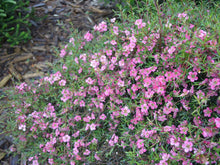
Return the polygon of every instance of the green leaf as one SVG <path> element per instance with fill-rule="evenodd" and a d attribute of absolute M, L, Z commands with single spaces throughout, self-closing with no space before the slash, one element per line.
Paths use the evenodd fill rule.
<path fill-rule="evenodd" d="M 16 4 L 16 1 L 12 0 L 6 0 L 3 2 L 7 3 Z"/>

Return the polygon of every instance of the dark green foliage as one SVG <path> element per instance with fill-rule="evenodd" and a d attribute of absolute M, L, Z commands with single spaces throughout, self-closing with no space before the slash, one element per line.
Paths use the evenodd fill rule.
<path fill-rule="evenodd" d="M 6 42 L 11 44 L 10 45 L 12 46 L 17 45 L 20 43 L 24 43 L 28 41 L 31 37 L 30 27 L 31 25 L 29 21 L 30 15 L 30 9 L 28 9 L 28 7 L 29 1 L 25 0 L 0 0 L 0 45 L 1 45 Z"/>

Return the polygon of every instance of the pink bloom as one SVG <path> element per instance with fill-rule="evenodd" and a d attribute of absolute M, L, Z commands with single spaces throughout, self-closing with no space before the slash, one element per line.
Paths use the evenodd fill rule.
<path fill-rule="evenodd" d="M 182 146 L 182 147 L 186 153 L 192 151 L 193 149 L 192 150 L 193 144 L 193 143 L 187 140 L 186 141 L 185 140 Z"/>
<path fill-rule="evenodd" d="M 97 31 L 102 32 L 107 31 L 107 26 L 106 22 L 102 21 L 103 22 L 99 23 L 98 27 L 97 25 L 94 26 L 94 30 Z"/>
<path fill-rule="evenodd" d="M 188 129 L 187 127 L 180 127 L 180 132 L 181 134 L 185 134 L 186 136 Z"/>
<path fill-rule="evenodd" d="M 103 114 L 99 117 L 101 120 L 105 120 L 106 119 L 106 115 L 104 114 Z"/>
<path fill-rule="evenodd" d="M 88 40 L 88 42 L 92 40 L 93 38 L 93 36 L 90 32 L 89 34 L 89 30 L 84 36 L 84 40 L 85 38 L 87 42 Z"/>
<path fill-rule="evenodd" d="M 60 80 L 59 83 L 60 86 L 65 86 L 66 84 L 66 80 Z"/>
<path fill-rule="evenodd" d="M 134 93 L 138 90 L 138 89 L 137 85 L 134 84 L 133 83 L 131 88 Z"/>
<path fill-rule="evenodd" d="M 169 49 L 168 48 L 168 52 L 170 55 L 174 53 L 176 49 L 174 46 L 170 46 L 172 47 Z"/>
<path fill-rule="evenodd" d="M 113 26 L 113 31 L 115 35 L 118 35 L 118 27 L 117 26 Z"/>
<path fill-rule="evenodd" d="M 81 120 L 81 116 L 77 115 L 79 116 L 75 116 L 74 119 L 76 121 L 80 121 Z"/>
<path fill-rule="evenodd" d="M 158 107 L 156 103 L 157 102 L 151 101 L 150 100 L 148 105 L 152 108 L 150 109 L 156 109 Z"/>
<path fill-rule="evenodd" d="M 52 158 L 50 159 L 49 157 L 48 162 L 49 164 L 52 165 L 54 164 L 54 162 Z"/>
<path fill-rule="evenodd" d="M 125 107 L 120 110 L 122 110 L 121 113 L 122 115 L 127 116 L 128 116 L 129 112 L 130 114 L 130 110 L 126 105 Z"/>
<path fill-rule="evenodd" d="M 146 26 L 146 23 L 142 22 L 142 19 L 139 19 L 135 21 L 135 25 L 139 26 L 138 27 L 138 29 L 142 28 Z"/>
<path fill-rule="evenodd" d="M 174 137 L 171 137 L 170 140 L 170 144 L 176 146 L 174 147 L 179 147 L 180 143 L 179 142 L 180 139 L 178 137 L 178 139 Z"/>
<path fill-rule="evenodd" d="M 96 124 L 92 123 L 90 126 L 90 129 L 91 131 L 96 130 Z"/>
<path fill-rule="evenodd" d="M 96 160 L 97 160 L 101 161 L 102 160 L 98 157 L 97 152 L 94 156 Z"/>
<path fill-rule="evenodd" d="M 162 153 L 162 159 L 165 161 L 169 160 L 170 156 L 170 154 L 164 153 Z"/>
<path fill-rule="evenodd" d="M 192 82 L 193 82 L 198 79 L 197 74 L 197 72 L 189 72 L 189 74 L 187 78 Z"/>
<path fill-rule="evenodd" d="M 209 107 L 203 110 L 204 114 L 204 116 L 209 117 L 211 117 L 212 111 Z"/>
<path fill-rule="evenodd" d="M 124 81 L 120 79 L 119 79 L 117 83 L 118 86 L 120 87 L 124 87 Z"/>
<path fill-rule="evenodd" d="M 75 43 L 75 39 L 74 38 L 70 38 L 69 40 L 70 41 L 68 42 L 73 44 L 74 47 L 75 45 L 74 41 Z"/>
<path fill-rule="evenodd" d="M 85 103 L 82 99 L 79 104 L 80 104 L 80 107 L 85 107 Z"/>
<path fill-rule="evenodd" d="M 139 152 L 141 154 L 145 153 L 147 151 L 146 148 L 145 149 L 144 147 L 140 149 Z"/>
<path fill-rule="evenodd" d="M 82 154 L 85 155 L 89 155 L 90 153 L 90 152 L 87 148 L 86 151 Z"/>
<path fill-rule="evenodd" d="M 75 163 L 76 162 L 72 161 L 71 160 L 70 165 L 75 165 Z"/>
<path fill-rule="evenodd" d="M 92 60 L 90 66 L 93 66 L 91 67 L 96 68 L 99 64 L 100 63 L 96 60 Z"/>
<path fill-rule="evenodd" d="M 220 118 L 216 118 L 215 121 L 217 129 L 218 128 L 220 128 Z"/>
<path fill-rule="evenodd" d="M 204 39 L 206 37 L 207 33 L 205 31 L 201 30 L 200 30 L 198 34 L 198 36 L 200 39 Z"/>
<path fill-rule="evenodd" d="M 164 129 L 164 132 L 168 132 L 172 130 L 172 127 L 168 126 L 166 126 L 162 129 Z"/>
<path fill-rule="evenodd" d="M 215 87 L 220 85 L 220 79 L 219 78 L 216 78 L 212 79 L 209 83 L 209 84 L 212 90 L 215 90 Z"/>
<path fill-rule="evenodd" d="M 111 23 L 114 23 L 116 19 L 117 18 L 114 18 L 110 19 Z"/>
<path fill-rule="evenodd" d="M 112 45 L 116 45 L 118 43 L 114 40 L 112 40 L 111 43 Z"/>
<path fill-rule="evenodd" d="M 38 160 L 33 160 L 32 165 L 39 165 Z"/>
<path fill-rule="evenodd" d="M 106 50 L 106 54 L 109 56 L 113 55 L 112 54 L 112 50 L 110 49 L 108 50 Z"/>
<path fill-rule="evenodd" d="M 210 127 L 205 127 L 207 128 L 202 128 L 202 132 L 203 130 L 202 134 L 206 139 L 206 137 L 210 137 L 214 136 L 214 133 L 212 128 Z"/>
<path fill-rule="evenodd" d="M 144 104 L 142 104 L 141 107 L 141 112 L 145 114 L 146 115 L 148 115 L 148 111 L 149 107 L 146 103 Z"/>
<path fill-rule="evenodd" d="M 76 138 L 77 137 L 78 137 L 80 132 L 78 131 L 76 132 L 72 135 L 72 136 Z"/>
<path fill-rule="evenodd" d="M 205 97 L 205 93 L 200 90 L 196 92 L 197 97 L 200 101 L 201 100 Z"/>
<path fill-rule="evenodd" d="M 144 146 L 144 140 L 142 139 L 137 140 L 137 144 L 136 142 L 137 148 L 143 148 Z"/>
<path fill-rule="evenodd" d="M 62 58 L 66 55 L 66 50 L 64 49 L 62 49 L 60 55 L 61 59 Z"/>
<path fill-rule="evenodd" d="M 68 135 L 66 135 L 62 137 L 64 143 L 65 142 L 69 142 L 70 140 L 70 136 Z"/>
<path fill-rule="evenodd" d="M 157 165 L 168 165 L 168 163 L 164 160 L 160 160 L 159 164 Z"/>

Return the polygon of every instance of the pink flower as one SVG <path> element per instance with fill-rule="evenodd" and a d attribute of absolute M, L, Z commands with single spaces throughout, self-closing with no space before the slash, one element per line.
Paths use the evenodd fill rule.
<path fill-rule="evenodd" d="M 142 19 L 139 19 L 135 21 L 135 25 L 139 26 L 138 27 L 138 29 L 142 28 L 146 26 L 146 23 L 142 22 Z"/>
<path fill-rule="evenodd" d="M 97 154 L 96 152 L 94 156 L 96 158 L 94 159 L 101 161 L 101 160 Z"/>
<path fill-rule="evenodd" d="M 94 26 L 94 30 L 97 31 L 102 32 L 107 31 L 107 26 L 106 22 L 102 21 L 103 22 L 99 23 L 98 27 L 97 25 Z"/>
<path fill-rule="evenodd" d="M 208 137 L 212 137 L 214 134 L 213 129 L 210 127 L 205 127 L 207 128 L 202 128 L 202 132 L 203 130 L 202 134 L 205 138 Z"/>
<path fill-rule="evenodd" d="M 106 54 L 109 56 L 113 55 L 112 54 L 112 50 L 110 49 L 108 50 L 106 50 Z"/>
<path fill-rule="evenodd" d="M 119 79 L 117 83 L 118 86 L 120 87 L 124 87 L 124 81 L 120 79 Z"/>
<path fill-rule="evenodd" d="M 192 151 L 193 143 L 187 140 L 186 141 L 185 140 L 182 146 L 182 147 L 186 153 Z"/>
<path fill-rule="evenodd" d="M 33 160 L 32 165 L 39 165 L 38 160 Z"/>
<path fill-rule="evenodd" d="M 106 115 L 104 114 L 103 114 L 99 117 L 101 120 L 105 120 L 106 119 Z"/>
<path fill-rule="evenodd" d="M 164 153 L 160 154 L 162 155 L 162 159 L 165 161 L 169 160 L 170 156 L 170 154 Z"/>
<path fill-rule="evenodd" d="M 93 66 L 91 67 L 96 68 L 99 64 L 100 63 L 96 60 L 92 60 L 90 66 Z"/>
<path fill-rule="evenodd" d="M 209 84 L 212 90 L 215 90 L 215 87 L 220 85 L 220 79 L 219 78 L 216 78 L 212 79 L 209 83 Z"/>
<path fill-rule="evenodd" d="M 60 80 L 59 83 L 60 86 L 65 86 L 66 84 L 66 80 Z"/>
<path fill-rule="evenodd" d="M 145 103 L 141 105 L 141 112 L 145 114 L 146 115 L 148 115 L 148 112 L 149 106 Z"/>
<path fill-rule="evenodd" d="M 204 114 L 204 116 L 209 117 L 211 117 L 212 111 L 209 107 L 203 110 Z"/>
<path fill-rule="evenodd" d="M 128 116 L 129 112 L 130 114 L 130 110 L 126 105 L 125 107 L 120 109 L 122 110 L 121 113 L 122 115 L 127 116 Z"/>
<path fill-rule="evenodd" d="M 137 147 L 138 148 L 143 148 L 144 146 L 144 140 L 143 139 L 139 139 L 139 141 L 138 139 L 136 143 Z"/>
<path fill-rule="evenodd" d="M 65 142 L 69 142 L 70 140 L 70 136 L 68 135 L 66 135 L 62 137 L 64 143 Z"/>
<path fill-rule="evenodd" d="M 111 23 L 114 23 L 116 19 L 117 18 L 114 18 L 110 19 Z"/>
<path fill-rule="evenodd" d="M 168 132 L 172 130 L 172 127 L 170 126 L 166 126 L 162 129 L 164 129 L 164 132 Z"/>
<path fill-rule="evenodd" d="M 189 72 L 189 74 L 187 78 L 192 82 L 193 82 L 198 79 L 197 74 L 197 72 Z"/>
<path fill-rule="evenodd" d="M 68 42 L 73 44 L 74 47 L 75 45 L 74 41 L 75 43 L 75 39 L 74 38 L 70 38 L 69 40 L 70 41 Z"/>
<path fill-rule="evenodd" d="M 70 165 L 75 165 L 75 163 L 76 162 L 72 161 L 71 160 Z"/>
<path fill-rule="evenodd" d="M 90 126 L 90 129 L 91 131 L 96 130 L 96 124 L 92 123 Z"/>
<path fill-rule="evenodd" d="M 218 128 L 220 128 L 220 118 L 216 118 L 215 121 L 217 129 Z"/>
<path fill-rule="evenodd" d="M 168 48 L 168 52 L 170 55 L 174 53 L 176 49 L 174 46 L 170 46 L 172 47 L 169 49 Z"/>
<path fill-rule="evenodd" d="M 77 115 L 79 116 L 75 116 L 74 119 L 76 121 L 80 121 L 81 120 L 81 116 Z"/>
<path fill-rule="evenodd" d="M 61 59 L 62 58 L 66 55 L 66 50 L 64 49 L 62 49 L 60 55 Z"/>
<path fill-rule="evenodd" d="M 84 36 L 84 40 L 85 38 L 87 42 L 91 41 L 93 38 L 93 36 L 90 32 L 89 34 L 89 30 Z"/>
<path fill-rule="evenodd" d="M 178 136 L 178 139 L 174 137 L 171 137 L 170 140 L 170 144 L 176 146 L 174 147 L 179 147 L 180 144 L 179 141 L 180 140 Z"/>
<path fill-rule="evenodd" d="M 87 148 L 83 154 L 84 155 L 89 155 L 90 153 L 90 152 Z"/>
<path fill-rule="evenodd" d="M 181 134 L 185 134 L 186 136 L 188 129 L 187 127 L 180 127 L 180 132 Z"/>
<path fill-rule="evenodd" d="M 115 35 L 118 35 L 118 27 L 117 26 L 113 26 L 113 31 Z"/>
<path fill-rule="evenodd" d="M 72 136 L 75 137 L 75 138 L 79 136 L 80 131 L 75 132 Z"/>
<path fill-rule="evenodd" d="M 48 161 L 49 164 L 52 165 L 54 164 L 54 162 L 52 158 L 49 158 Z"/>
<path fill-rule="evenodd" d="M 116 45 L 118 43 L 114 40 L 112 40 L 111 43 L 112 45 Z"/>

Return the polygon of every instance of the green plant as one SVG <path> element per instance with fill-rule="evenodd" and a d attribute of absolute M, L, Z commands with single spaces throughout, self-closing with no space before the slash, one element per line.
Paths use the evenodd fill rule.
<path fill-rule="evenodd" d="M 141 14 L 144 18 L 140 18 L 134 13 L 128 14 L 121 10 L 118 14 L 122 21 L 113 18 L 109 21 L 100 23 L 94 27 L 94 31 L 81 35 L 76 31 L 70 37 L 69 41 L 59 53 L 61 59 L 54 69 L 54 73 L 30 85 L 25 83 L 19 84 L 15 87 L 15 93 L 11 99 L 14 101 L 11 119 L 7 129 L 12 130 L 17 143 L 16 149 L 28 158 L 29 162 L 36 164 L 79 164 L 88 163 L 105 164 L 111 162 L 119 164 L 190 164 L 217 164 L 219 160 L 219 144 L 220 110 L 217 104 L 220 87 L 220 80 L 219 75 L 220 65 L 218 52 L 219 42 L 214 32 L 219 28 L 211 25 L 214 17 L 208 18 L 206 8 L 198 7 L 192 2 L 178 4 L 171 0 L 164 4 L 163 8 L 159 8 L 157 3 L 147 4 L 143 8 L 152 8 L 152 12 Z M 213 29 L 207 28 L 205 24 L 201 26 L 204 21 Z M 214 14 L 215 10 L 209 10 L 210 14 Z M 200 13 L 205 18 L 203 20 L 199 17 Z"/>
<path fill-rule="evenodd" d="M 28 41 L 31 37 L 30 27 L 31 25 L 29 21 L 30 15 L 28 7 L 29 1 L 23 0 L 16 0 L 18 1 L 12 0 L 1 0 L 0 3 L 0 43 L 6 42 L 10 43 L 11 46 L 17 45 L 20 43 L 24 43 Z"/>

